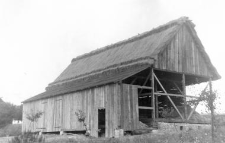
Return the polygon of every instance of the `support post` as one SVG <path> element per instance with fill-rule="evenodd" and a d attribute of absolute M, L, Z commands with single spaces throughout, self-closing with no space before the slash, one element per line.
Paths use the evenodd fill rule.
<path fill-rule="evenodd" d="M 39 133 L 39 136 L 42 136 L 43 132 L 41 130 Z"/>
<path fill-rule="evenodd" d="M 160 118 L 159 117 L 159 111 L 158 113 L 159 108 L 158 103 L 159 105 L 158 100 L 158 95 L 155 94 L 155 103 L 156 101 L 155 105 L 155 109 L 156 119 Z M 154 93 L 158 91 L 157 86 L 155 86 Z M 153 78 L 154 78 L 154 77 L 153 76 Z"/>
<path fill-rule="evenodd" d="M 187 107 L 186 94 L 186 89 L 185 78 L 185 74 L 182 74 L 182 86 L 183 90 L 184 102 L 184 119 L 187 120 Z"/>
<path fill-rule="evenodd" d="M 214 142 L 214 109 L 212 95 L 212 82 L 210 77 L 209 82 L 210 95 L 211 99 L 210 102 L 211 106 L 210 104 L 211 116 L 211 130 L 212 138 L 212 142 Z"/>
<path fill-rule="evenodd" d="M 64 135 L 64 131 L 60 130 L 60 135 Z"/>
<path fill-rule="evenodd" d="M 152 90 L 152 94 L 151 98 L 152 96 L 151 102 L 152 100 L 152 106 L 153 107 L 152 114 L 152 118 L 154 123 L 155 121 L 155 102 L 154 89 L 154 70 L 152 66 L 151 71 L 151 82 Z"/>
<path fill-rule="evenodd" d="M 168 94 L 167 97 L 170 101 L 173 106 L 184 122 L 184 118 L 180 112 L 177 108 L 173 101 L 172 100 Z M 163 89 L 164 93 L 169 94 L 167 92 L 157 77 L 153 72 L 154 77 L 162 89 Z"/>

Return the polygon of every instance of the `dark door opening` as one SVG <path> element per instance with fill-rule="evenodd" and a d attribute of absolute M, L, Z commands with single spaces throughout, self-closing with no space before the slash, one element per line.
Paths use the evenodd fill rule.
<path fill-rule="evenodd" d="M 105 137 L 105 109 L 98 109 L 98 137 Z"/>
<path fill-rule="evenodd" d="M 139 121 L 144 124 L 148 126 L 149 127 L 153 126 L 152 125 L 152 110 L 153 108 L 151 104 L 152 104 L 151 101 L 152 103 L 151 99 L 152 100 L 151 94 L 152 90 L 148 89 L 143 89 L 139 88 L 138 91 L 138 98 L 139 114 Z"/>

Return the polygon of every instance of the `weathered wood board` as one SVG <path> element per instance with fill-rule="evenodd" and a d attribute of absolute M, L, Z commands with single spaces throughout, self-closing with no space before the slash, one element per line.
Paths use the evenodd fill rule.
<path fill-rule="evenodd" d="M 203 55 L 198 48 L 186 26 L 182 26 L 176 35 L 170 43 L 171 44 L 165 45 L 165 46 L 160 53 L 156 56 L 157 61 L 155 63 L 155 67 L 161 69 L 165 70 L 178 72 L 197 75 L 210 77 L 211 74 L 209 68 L 202 55 Z"/>
<path fill-rule="evenodd" d="M 86 117 L 85 122 L 90 130 L 92 136 L 98 136 L 98 109 L 105 108 L 106 112 L 106 120 L 105 124 L 106 130 L 106 137 L 110 137 L 114 136 L 115 129 L 119 128 L 123 128 L 125 130 L 133 130 L 138 128 L 139 119 L 138 116 L 138 97 L 137 88 L 135 85 L 121 84 L 123 85 L 117 84 L 112 84 L 94 88 L 60 96 L 53 97 L 46 99 L 25 103 L 23 106 L 24 111 L 23 116 L 23 131 L 36 131 L 51 132 L 63 130 L 72 130 L 77 131 L 84 130 L 83 124 L 79 122 L 75 113 L 76 111 L 81 110 L 85 113 Z M 37 123 L 32 123 L 27 120 L 26 115 L 32 112 L 36 113 L 39 112 L 43 112 L 43 115 L 38 119 Z"/>

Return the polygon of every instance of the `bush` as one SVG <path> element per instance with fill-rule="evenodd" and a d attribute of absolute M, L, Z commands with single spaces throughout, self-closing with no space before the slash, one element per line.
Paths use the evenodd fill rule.
<path fill-rule="evenodd" d="M 13 124 L 15 125 L 9 124 L 11 125 L 8 125 L 5 127 L 1 129 L 0 130 L 0 137 L 9 136 L 18 136 L 22 134 L 22 125 L 20 124 Z"/>
<path fill-rule="evenodd" d="M 43 136 L 39 136 L 38 134 L 33 133 L 29 131 L 28 132 L 24 132 L 22 135 L 14 137 L 11 141 L 10 143 L 35 143 L 33 142 L 40 143 L 44 143 L 45 140 Z"/>

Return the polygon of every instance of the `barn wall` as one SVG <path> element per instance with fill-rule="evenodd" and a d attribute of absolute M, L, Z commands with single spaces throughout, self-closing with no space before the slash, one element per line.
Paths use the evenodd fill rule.
<path fill-rule="evenodd" d="M 178 33 L 169 45 L 165 45 L 167 46 L 158 54 L 155 66 L 157 68 L 167 70 L 178 72 L 181 72 L 185 73 L 198 75 L 203 76 L 207 76 L 211 75 L 204 60 L 195 43 L 186 26 L 182 26 Z"/>
<path fill-rule="evenodd" d="M 125 130 L 133 130 L 138 129 L 139 122 L 139 118 L 138 101 L 138 90 L 136 86 L 134 85 L 123 84 L 122 93 L 123 93 L 121 99 L 121 113 L 122 111 L 121 120 L 121 127 Z"/>
<path fill-rule="evenodd" d="M 52 97 L 47 99 L 24 103 L 23 108 L 24 109 L 23 116 L 23 131 L 39 131 L 50 132 L 64 130 L 84 130 L 83 125 L 77 120 L 77 116 L 75 114 L 76 111 L 80 110 L 84 111 L 86 117 L 85 121 L 87 125 L 91 130 L 91 136 L 98 136 L 98 108 L 105 108 L 106 114 L 106 137 L 110 137 L 114 136 L 114 132 L 116 128 L 121 127 L 125 130 L 132 130 L 138 128 L 138 103 L 137 90 L 136 86 L 132 85 L 122 84 L 124 85 L 116 84 L 111 84 L 103 86 L 85 90 L 61 96 Z M 37 123 L 33 124 L 26 119 L 26 115 L 32 112 L 36 113 L 40 111 L 44 114 L 38 119 Z M 123 96 L 120 96 L 122 92 Z"/>

